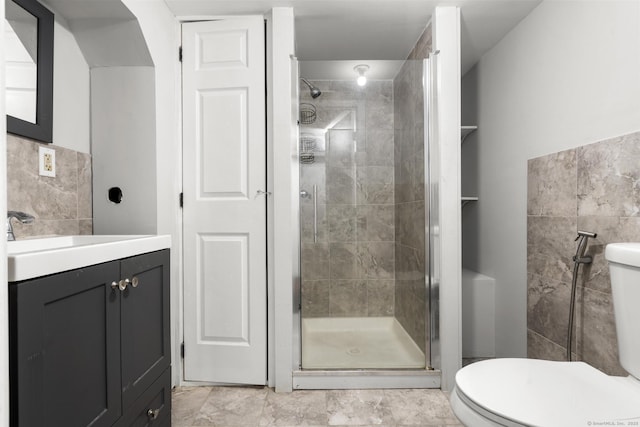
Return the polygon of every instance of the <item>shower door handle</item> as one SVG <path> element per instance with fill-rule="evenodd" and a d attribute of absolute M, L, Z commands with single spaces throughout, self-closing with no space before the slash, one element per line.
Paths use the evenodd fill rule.
<path fill-rule="evenodd" d="M 314 226 L 314 232 L 313 230 L 314 236 L 313 240 L 315 244 L 317 241 L 318 230 L 317 217 L 317 185 L 313 185 L 313 204 Z"/>

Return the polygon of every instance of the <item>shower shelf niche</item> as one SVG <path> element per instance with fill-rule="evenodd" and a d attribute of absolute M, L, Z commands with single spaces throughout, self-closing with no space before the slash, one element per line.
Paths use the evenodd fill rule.
<path fill-rule="evenodd" d="M 463 144 L 466 138 L 472 133 L 478 129 L 478 127 L 476 126 L 461 126 L 461 144 Z M 478 197 L 461 197 L 462 208 L 463 208 L 468 204 L 471 202 L 475 202 L 478 201 Z"/>
<path fill-rule="evenodd" d="M 476 126 L 461 126 L 461 144 L 464 143 L 464 142 L 468 135 L 477 130 L 479 128 Z"/>
<path fill-rule="evenodd" d="M 463 208 L 468 204 L 471 202 L 475 202 L 478 201 L 478 197 L 468 197 L 462 196 L 464 197 L 461 197 L 462 208 Z"/>

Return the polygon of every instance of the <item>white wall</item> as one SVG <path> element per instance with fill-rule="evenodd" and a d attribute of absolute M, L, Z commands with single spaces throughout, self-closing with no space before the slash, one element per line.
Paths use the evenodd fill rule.
<path fill-rule="evenodd" d="M 458 7 L 436 7 L 433 20 L 433 51 L 440 51 L 431 62 L 436 66 L 435 77 L 436 81 L 435 110 L 429 110 L 429 162 L 431 181 L 432 197 L 438 198 L 438 206 L 431 207 L 438 210 L 437 227 L 430 224 L 430 231 L 433 235 L 433 253 L 432 277 L 438 287 L 439 301 L 439 324 L 441 384 L 442 390 L 449 391 L 453 390 L 455 373 L 461 366 L 461 225 L 460 182 L 460 128 L 461 124 L 460 109 L 461 92 L 460 77 L 460 11 Z"/>
<path fill-rule="evenodd" d="M 53 103 L 53 144 L 59 146 L 85 153 L 90 153 L 90 77 L 88 65 L 73 35 L 68 29 L 65 20 L 56 14 L 54 29 L 54 80 Z"/>
<path fill-rule="evenodd" d="M 9 392 L 8 329 L 8 286 L 2 286 L 0 289 L 0 426 L 4 426 L 9 425 Z M 6 133 L 6 120 L 0 120 L 0 212 L 6 212 Z M 7 283 L 6 240 L 2 239 L 0 245 L 0 283 L 4 284 Z M 4 82 L 5 78 L 4 37 L 0 42 L 0 81 Z M 0 34 L 4 34 L 5 16 L 4 1 L 0 6 Z M 0 117 L 5 117 L 5 103 L 0 101 Z M 5 90 L 4 85 L 0 85 L 0 99 L 5 100 Z"/>
<path fill-rule="evenodd" d="M 91 69 L 91 100 L 93 176 L 93 225 L 95 234 L 156 234 L 157 227 L 156 182 L 156 168 L 162 165 L 156 165 L 156 144 L 155 83 L 153 67 L 106 67 Z M 122 203 L 117 204 L 110 202 L 107 197 L 110 187 L 120 187 L 123 193 Z"/>
<path fill-rule="evenodd" d="M 180 107 L 180 63 L 177 55 L 179 43 L 179 24 L 163 0 L 123 0 L 123 2 L 137 18 L 155 67 L 155 133 L 156 191 L 156 219 L 157 233 L 172 235 L 171 258 L 171 308 L 172 330 L 172 366 L 173 384 L 179 383 L 182 371 L 179 344 L 182 340 L 181 321 L 182 294 L 181 289 L 182 268 L 181 239 L 182 217 L 178 202 L 178 195 L 182 187 L 181 167 L 182 157 Z"/>
<path fill-rule="evenodd" d="M 480 201 L 463 215 L 464 263 L 466 267 L 496 278 L 496 352 L 498 356 L 526 356 L 526 229 L 527 163 L 528 159 L 640 130 L 640 1 L 550 1 L 542 3 L 498 44 L 481 58 L 479 63 L 463 78 L 463 124 L 478 124 L 479 130 L 464 143 L 478 145 L 474 148 L 463 148 L 464 164 L 468 166 L 462 182 L 475 181 Z"/>
<path fill-rule="evenodd" d="M 268 221 L 269 297 L 270 303 L 268 316 L 270 348 L 269 385 L 276 388 L 277 392 L 290 392 L 292 388 L 292 378 L 294 346 L 299 344 L 293 338 L 293 281 L 298 280 L 298 262 L 297 247 L 293 244 L 297 233 L 298 218 L 292 207 L 298 199 L 297 172 L 297 117 L 292 117 L 292 106 L 297 104 L 297 70 L 292 73 L 290 56 L 295 54 L 294 37 L 294 14 L 292 8 L 276 7 L 267 16 L 267 90 L 270 95 L 267 99 L 267 147 L 268 191 L 272 192 L 268 207 Z"/>

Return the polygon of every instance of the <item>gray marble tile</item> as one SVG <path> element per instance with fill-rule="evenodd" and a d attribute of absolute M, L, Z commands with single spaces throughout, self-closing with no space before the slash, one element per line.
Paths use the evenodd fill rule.
<path fill-rule="evenodd" d="M 424 148 L 421 147 L 416 150 L 411 160 L 412 164 L 410 182 L 411 190 L 411 197 L 413 201 L 424 201 L 425 199 L 424 157 Z"/>
<path fill-rule="evenodd" d="M 414 163 L 407 159 L 402 155 L 398 155 L 396 158 L 396 162 L 394 170 L 394 190 L 395 204 L 404 203 L 412 201 L 413 194 L 411 177 L 413 176 L 412 168 L 414 167 Z"/>
<path fill-rule="evenodd" d="M 77 152 L 77 163 L 78 199 L 78 219 L 92 219 L 92 164 L 91 155 Z"/>
<path fill-rule="evenodd" d="M 426 269 L 425 268 L 425 261 L 424 252 L 401 244 L 396 244 L 395 249 L 395 265 L 396 279 L 401 280 L 416 280 L 424 278 Z"/>
<path fill-rule="evenodd" d="M 349 425 L 387 427 L 414 426 L 461 426 L 450 409 L 448 394 L 436 389 L 428 390 L 317 390 L 311 391 L 295 390 L 290 393 L 277 393 L 268 389 L 263 397 L 262 389 L 249 387 L 179 387 L 172 391 L 172 426 L 183 427 L 200 425 L 213 426 L 322 426 Z M 255 405 L 243 415 L 239 415 L 242 409 L 252 404 Z M 211 400 L 215 397 L 216 403 Z"/>
<path fill-rule="evenodd" d="M 302 164 L 300 170 L 300 184 L 301 190 L 306 190 L 310 195 L 312 192 L 312 186 L 315 185 L 318 187 L 318 203 L 326 203 L 325 192 L 327 175 L 326 177 L 326 165 L 322 163 L 315 163 L 313 164 Z M 312 199 L 309 197 L 306 198 L 302 197 L 301 202 L 305 202 L 312 203 Z"/>
<path fill-rule="evenodd" d="M 79 226 L 78 230 L 78 234 L 85 235 L 92 235 L 93 233 L 93 220 L 91 219 L 81 219 L 77 221 Z"/>
<path fill-rule="evenodd" d="M 458 424 L 459 422 L 451 410 L 446 397 L 441 391 L 437 390 L 414 389 L 410 390 L 389 390 L 384 390 L 384 395 L 387 400 L 392 413 L 393 418 L 398 425 L 437 425 Z"/>
<path fill-rule="evenodd" d="M 330 279 L 330 247 L 328 243 L 302 243 L 301 248 L 301 274 L 303 280 L 315 280 Z"/>
<path fill-rule="evenodd" d="M 356 242 L 356 224 L 357 220 L 356 207 L 355 205 L 328 205 L 328 212 L 329 236 L 329 242 Z"/>
<path fill-rule="evenodd" d="M 528 165 L 527 195 L 528 199 L 527 208 L 528 215 L 559 216 L 577 216 L 577 175 L 576 150 L 572 149 L 529 160 Z"/>
<path fill-rule="evenodd" d="M 300 219 L 301 241 L 304 243 L 314 243 L 314 233 L 317 233 L 315 242 L 320 243 L 329 241 L 329 224 L 327 212 L 327 205 L 319 202 L 315 210 L 315 217 L 313 203 L 306 202 L 301 204 L 300 211 Z"/>
<path fill-rule="evenodd" d="M 347 167 L 354 166 L 356 157 L 355 140 L 354 130 L 350 129 L 343 130 L 330 130 L 327 134 L 328 143 L 327 156 L 326 160 L 328 165 L 333 168 Z"/>
<path fill-rule="evenodd" d="M 534 331 L 527 329 L 527 358 L 538 359 L 560 361 L 566 360 L 566 349 L 565 347 L 551 341 Z"/>
<path fill-rule="evenodd" d="M 640 161 L 640 132 L 638 132 L 578 148 L 578 212 L 580 216 L 640 216 L 640 169 L 638 165 Z"/>
<path fill-rule="evenodd" d="M 426 338 L 425 330 L 427 319 L 427 311 L 426 288 L 424 279 L 420 280 L 396 280 L 395 295 L 395 302 L 394 315 L 409 335 L 420 348 L 424 349 Z"/>
<path fill-rule="evenodd" d="M 327 392 L 323 390 L 316 390 L 310 391 L 302 390 L 291 393 L 276 393 L 270 390 L 267 396 L 266 403 L 259 424 L 262 427 L 273 426 L 326 426 L 328 421 L 327 410 Z"/>
<path fill-rule="evenodd" d="M 617 339 L 615 326 L 614 311 L 611 295 L 585 288 L 583 310 L 578 311 L 582 318 L 582 325 L 581 338 L 583 343 L 582 360 L 610 375 L 626 376 L 627 374 L 619 364 L 618 357 Z"/>
<path fill-rule="evenodd" d="M 383 129 L 392 130 L 394 127 L 393 104 L 389 103 L 375 102 L 367 103 L 366 114 L 366 118 L 367 128 Z"/>
<path fill-rule="evenodd" d="M 38 147 L 42 145 L 8 134 L 7 141 L 7 209 L 24 211 L 33 215 L 38 219 L 54 220 L 69 219 L 77 219 L 78 208 L 77 157 L 76 152 L 58 147 L 54 148 L 56 152 L 56 177 L 42 177 L 38 175 Z"/>
<path fill-rule="evenodd" d="M 372 241 L 394 241 L 395 237 L 395 209 L 393 205 L 359 205 L 357 208 L 357 240 L 361 242 Z"/>
<path fill-rule="evenodd" d="M 393 103 L 393 82 L 390 80 L 380 80 L 376 81 L 372 80 L 367 84 L 364 96 L 367 101 L 381 102 L 387 104 Z"/>
<path fill-rule="evenodd" d="M 366 130 L 366 136 L 363 148 L 359 146 L 355 156 L 356 161 L 359 166 L 394 166 L 394 132 L 386 129 L 382 130 L 374 129 Z"/>
<path fill-rule="evenodd" d="M 79 223 L 78 219 L 42 220 L 37 218 L 32 224 L 22 224 L 13 220 L 13 227 L 15 236 L 18 241 L 26 237 L 40 237 L 62 235 L 76 235 L 80 234 Z"/>
<path fill-rule="evenodd" d="M 362 242 L 357 244 L 357 256 L 359 272 L 359 277 L 369 279 L 393 279 L 395 275 L 395 246 L 393 242 Z"/>
<path fill-rule="evenodd" d="M 550 217 L 528 216 L 527 225 L 527 238 L 528 272 L 532 274 L 566 282 L 570 282 L 573 268 L 573 262 L 572 258 L 576 250 L 574 239 L 577 235 L 577 217 Z"/>
<path fill-rule="evenodd" d="M 9 209 L 24 211 L 35 216 L 37 221 L 30 225 L 15 224 L 17 238 L 55 235 L 92 234 L 91 157 L 86 154 L 55 146 L 48 146 L 56 151 L 56 177 L 39 177 L 38 172 L 38 148 L 43 145 L 30 140 L 13 135 L 7 135 L 7 200 Z"/>
<path fill-rule="evenodd" d="M 416 201 L 400 204 L 396 204 L 396 242 L 415 249 L 420 249 L 424 248 L 425 242 L 425 206 L 423 201 Z"/>
<path fill-rule="evenodd" d="M 432 48 L 432 33 L 431 24 L 429 24 L 424 31 L 416 43 L 416 44 L 410 53 L 408 59 L 416 60 L 428 58 L 431 52 Z"/>
<path fill-rule="evenodd" d="M 327 173 L 327 204 L 356 204 L 356 169 L 355 168 L 328 168 Z"/>
<path fill-rule="evenodd" d="M 185 427 L 193 425 L 196 417 L 211 391 L 212 387 L 180 387 L 173 390 L 172 395 L 172 425 L 175 427 Z"/>
<path fill-rule="evenodd" d="M 586 276 L 585 286 L 598 291 L 609 293 L 611 292 L 609 269 L 604 253 L 606 245 L 610 243 L 640 241 L 640 217 L 578 217 L 578 229 L 595 232 L 598 233 L 596 239 L 590 239 L 586 254 L 591 255 L 593 259 L 592 264 L 580 266 Z"/>
<path fill-rule="evenodd" d="M 394 312 L 395 282 L 392 280 L 367 280 L 367 316 L 393 316 Z"/>
<path fill-rule="evenodd" d="M 376 425 L 387 424 L 391 425 L 395 424 L 392 413 L 382 390 L 331 390 L 327 392 L 327 408 L 329 416 L 329 425 L 335 426 L 339 425 L 343 426 L 352 425 Z"/>
<path fill-rule="evenodd" d="M 529 274 L 528 279 L 527 316 L 527 325 L 529 329 L 543 336 L 559 345 L 565 345 L 567 337 L 567 330 L 569 319 L 569 313 L 571 289 L 571 284 L 558 281 L 548 278 Z M 578 306 L 575 311 L 579 313 L 579 305 L 582 292 L 577 290 L 576 294 Z"/>
<path fill-rule="evenodd" d="M 366 281 L 360 280 L 332 280 L 330 287 L 330 314 L 334 317 L 355 317 L 367 315 L 367 285 Z"/>
<path fill-rule="evenodd" d="M 387 167 L 370 166 L 357 168 L 357 184 L 356 199 L 358 204 L 394 204 L 394 172 L 393 167 Z"/>
<path fill-rule="evenodd" d="M 330 275 L 331 279 L 355 279 L 359 278 L 357 245 L 354 243 L 331 243 L 329 247 L 330 255 Z"/>
<path fill-rule="evenodd" d="M 268 388 L 246 388 L 214 387 L 212 389 L 200 410 L 196 415 L 193 422 L 193 426 L 246 426 L 251 425 L 255 426 L 259 425 L 262 410 L 265 404 L 266 398 L 268 392 Z"/>
<path fill-rule="evenodd" d="M 306 280 L 302 280 L 301 287 L 301 307 L 302 317 L 306 318 L 317 317 L 326 317 L 330 315 L 329 303 L 331 282 L 328 280 L 316 280 L 312 281 Z"/>

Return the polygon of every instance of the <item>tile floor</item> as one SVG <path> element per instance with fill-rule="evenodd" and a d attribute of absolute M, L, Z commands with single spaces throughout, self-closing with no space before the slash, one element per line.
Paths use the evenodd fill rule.
<path fill-rule="evenodd" d="M 412 389 L 360 390 L 300 390 L 289 393 L 276 393 L 271 389 L 264 387 L 183 387 L 174 389 L 172 397 L 172 427 L 210 426 L 251 426 L 255 427 L 278 426 L 375 426 L 388 427 L 411 426 L 462 426 L 451 411 L 447 395 L 439 390 Z"/>

